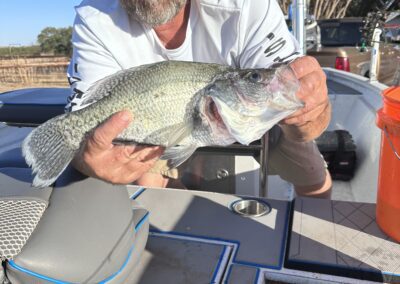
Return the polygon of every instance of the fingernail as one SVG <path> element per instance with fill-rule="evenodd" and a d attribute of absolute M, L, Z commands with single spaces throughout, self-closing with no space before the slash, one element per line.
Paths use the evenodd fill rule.
<path fill-rule="evenodd" d="M 131 115 L 129 114 L 130 113 L 125 111 L 120 114 L 120 119 L 125 122 L 129 122 L 131 119 Z"/>

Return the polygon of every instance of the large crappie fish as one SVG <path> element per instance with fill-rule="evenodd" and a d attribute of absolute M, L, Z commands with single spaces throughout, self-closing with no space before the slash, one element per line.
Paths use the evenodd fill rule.
<path fill-rule="evenodd" d="M 175 167 L 187 160 L 198 147 L 213 145 L 228 145 L 237 142 L 247 144 L 258 139 L 277 122 L 304 105 L 294 96 L 298 86 L 298 81 L 289 67 L 281 67 L 277 69 L 252 69 L 242 70 L 216 64 L 170 61 L 136 67 L 118 72 L 101 80 L 92 86 L 85 95 L 82 109 L 61 115 L 51 119 L 32 131 L 23 142 L 23 156 L 36 174 L 32 186 L 41 187 L 51 185 L 69 164 L 82 145 L 86 135 L 116 112 L 128 109 L 134 114 L 134 120 L 129 126 L 117 139 L 119 143 L 162 145 L 167 149 L 161 159 L 167 159 L 170 167 Z"/>

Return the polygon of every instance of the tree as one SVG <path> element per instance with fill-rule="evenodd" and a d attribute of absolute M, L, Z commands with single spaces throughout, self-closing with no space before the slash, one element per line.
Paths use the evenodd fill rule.
<path fill-rule="evenodd" d="M 41 49 L 41 52 L 48 53 L 52 53 L 56 54 L 61 55 L 71 56 L 72 52 L 72 45 L 71 41 L 72 33 L 72 27 L 63 28 L 45 27 L 38 36 L 37 39 Z"/>
<path fill-rule="evenodd" d="M 362 17 L 366 16 L 369 12 L 374 11 L 385 8 L 385 10 L 390 11 L 395 11 L 400 9 L 400 1 L 396 0 L 353 0 L 351 5 L 350 6 L 346 16 L 353 17 Z"/>
<path fill-rule="evenodd" d="M 310 3 L 310 10 L 313 11 L 313 16 L 314 14 L 316 19 L 343 18 L 346 14 L 347 10 L 351 4 L 352 0 L 332 0 L 328 1 L 320 0 L 315 0 Z"/>
<path fill-rule="evenodd" d="M 309 14 L 314 16 L 316 20 L 317 19 L 342 18 L 346 16 L 365 16 L 373 7 L 375 0 L 305 0 L 309 8 Z M 287 14 L 289 5 L 294 1 L 292 0 L 279 0 L 280 5 L 285 14 Z"/>
<path fill-rule="evenodd" d="M 355 0 L 351 1 L 353 2 L 349 8 L 347 14 L 347 16 L 352 17 L 362 17 L 366 16 L 368 12 L 370 12 L 374 8 L 376 0 Z"/>

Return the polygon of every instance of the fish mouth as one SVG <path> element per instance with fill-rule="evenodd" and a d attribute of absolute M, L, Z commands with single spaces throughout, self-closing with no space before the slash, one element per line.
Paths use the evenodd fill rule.
<path fill-rule="evenodd" d="M 206 101 L 204 108 L 205 112 L 205 116 L 207 117 L 208 122 L 212 128 L 216 131 L 221 132 L 226 132 L 228 128 L 227 127 L 222 117 L 219 112 L 217 105 L 212 97 L 208 97 L 207 96 Z"/>
<path fill-rule="evenodd" d="M 218 109 L 214 101 L 211 99 L 208 105 L 208 112 L 213 120 L 215 120 L 219 122 L 223 123 L 223 121 L 218 111 Z"/>

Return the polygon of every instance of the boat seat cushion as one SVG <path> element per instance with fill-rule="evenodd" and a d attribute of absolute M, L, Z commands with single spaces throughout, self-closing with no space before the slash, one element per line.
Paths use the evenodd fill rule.
<path fill-rule="evenodd" d="M 0 186 L 0 211 L 2 203 L 8 206 L 4 213 L 9 216 L 5 222 L 17 229 L 21 208 L 16 205 L 25 204 L 22 212 L 26 213 L 28 207 L 35 210 L 27 214 L 36 216 L 36 222 L 29 223 L 29 229 L 33 228 L 19 250 L 10 252 L 9 248 L 3 251 L 3 258 L 7 260 L 5 268 L 8 279 L 13 283 L 98 283 L 103 281 L 109 283 L 122 283 L 136 264 L 147 241 L 148 229 L 147 211 L 138 204 L 130 200 L 125 186 L 115 186 L 95 179 L 84 177 L 72 169 L 67 169 L 53 188 L 41 190 L 31 188 L 30 184 L 32 179 L 29 169 L 15 168 L 2 169 L 0 171 L 0 182 L 5 185 L 6 190 L 2 194 L 4 186 Z M 13 233 L 0 230 L 0 241 L 10 237 Z M 17 232 L 17 236 L 22 235 Z"/>
<path fill-rule="evenodd" d="M 5 260 L 12 259 L 19 253 L 38 223 L 48 205 L 48 201 L 52 190 L 51 188 L 45 188 L 42 190 L 32 190 L 30 185 L 31 177 L 31 171 L 26 168 L 9 168 L 0 168 L 0 259 Z"/>

